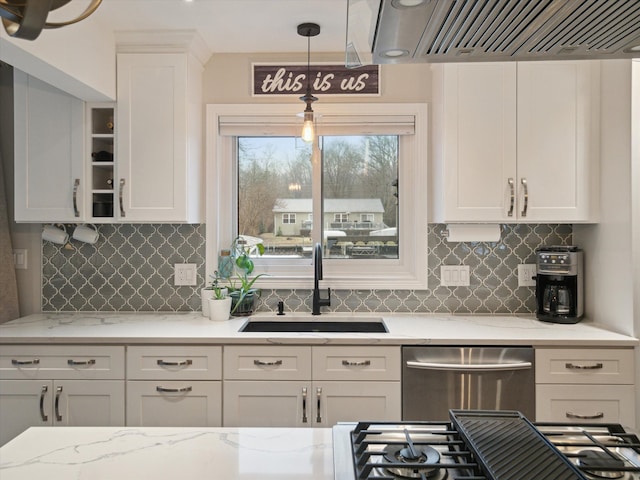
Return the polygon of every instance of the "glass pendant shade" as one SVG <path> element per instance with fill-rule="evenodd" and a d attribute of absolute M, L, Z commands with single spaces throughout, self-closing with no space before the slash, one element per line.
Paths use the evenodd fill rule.
<path fill-rule="evenodd" d="M 313 110 L 311 108 L 309 103 L 308 106 L 304 113 L 304 119 L 302 131 L 301 136 L 302 140 L 307 143 L 312 143 L 315 137 L 314 116 Z"/>

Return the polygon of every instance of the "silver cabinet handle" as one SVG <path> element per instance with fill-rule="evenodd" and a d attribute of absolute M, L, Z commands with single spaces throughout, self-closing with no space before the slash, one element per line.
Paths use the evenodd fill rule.
<path fill-rule="evenodd" d="M 580 419 L 584 420 L 595 419 L 599 419 L 604 418 L 604 413 L 602 412 L 598 412 L 593 415 L 583 415 L 577 414 L 570 412 L 566 412 L 565 414 L 567 418 Z"/>
<path fill-rule="evenodd" d="M 515 192 L 514 181 L 513 177 L 508 179 L 508 184 L 510 188 L 510 206 L 507 215 L 512 218 L 513 214 L 515 205 Z"/>
<path fill-rule="evenodd" d="M 126 214 L 124 208 L 123 192 L 125 184 L 125 179 L 121 178 L 119 184 L 119 200 L 120 216 L 122 217 L 126 217 Z"/>
<path fill-rule="evenodd" d="M 34 358 L 36 359 L 22 361 L 14 359 L 11 360 L 12 365 L 16 366 L 33 365 L 37 365 L 40 363 L 40 359 Z"/>
<path fill-rule="evenodd" d="M 76 178 L 74 181 L 73 192 L 73 202 L 74 216 L 79 218 L 80 214 L 77 204 L 77 194 L 80 184 L 80 179 Z"/>
<path fill-rule="evenodd" d="M 427 362 L 407 361 L 406 364 L 408 368 L 431 370 L 444 370 L 465 372 L 486 371 L 503 371 L 527 369 L 532 368 L 532 363 L 530 362 L 507 363 L 501 364 L 457 364 L 437 363 Z"/>
<path fill-rule="evenodd" d="M 91 359 L 84 361 L 77 361 L 72 359 L 68 359 L 67 364 L 70 366 L 88 366 L 97 364 L 95 359 Z"/>
<path fill-rule="evenodd" d="M 524 189 L 524 203 L 523 208 L 521 212 L 521 217 L 526 217 L 527 213 L 529 196 L 528 191 L 528 186 L 526 178 L 522 178 L 521 181 L 522 184 Z"/>
<path fill-rule="evenodd" d="M 44 400 L 46 395 L 48 391 L 48 386 L 44 385 L 43 384 L 41 391 L 39 404 L 40 412 L 41 417 L 42 421 L 48 421 L 48 417 L 45 413 L 44 408 Z"/>
<path fill-rule="evenodd" d="M 318 387 L 317 387 L 316 391 L 317 407 L 317 415 L 316 420 L 317 424 L 322 422 L 321 411 L 321 406 L 322 388 Z"/>
<path fill-rule="evenodd" d="M 162 393 L 183 393 L 190 392 L 192 391 L 192 387 L 190 386 L 178 388 L 167 388 L 160 386 L 156 386 L 156 391 Z"/>
<path fill-rule="evenodd" d="M 565 363 L 565 368 L 573 370 L 589 370 L 602 369 L 603 367 L 603 363 L 596 363 L 592 365 L 579 365 L 571 363 Z"/>
<path fill-rule="evenodd" d="M 307 412 L 307 388 L 303 386 L 302 391 L 302 423 L 308 423 Z"/>
<path fill-rule="evenodd" d="M 371 365 L 371 361 L 369 360 L 354 362 L 346 360 L 342 360 L 342 365 L 345 366 L 369 366 Z"/>
<path fill-rule="evenodd" d="M 60 413 L 59 406 L 59 402 L 61 394 L 62 394 L 63 388 L 64 387 L 60 386 L 56 389 L 55 404 L 54 409 L 55 407 L 55 416 L 57 421 L 60 422 L 62 421 L 62 417 Z"/>
<path fill-rule="evenodd" d="M 191 363 L 193 363 L 191 359 L 183 360 L 185 361 L 172 362 L 168 362 L 161 359 L 157 360 L 157 365 L 162 366 L 188 366 L 193 364 Z"/>
<path fill-rule="evenodd" d="M 261 360 L 255 359 L 253 363 L 257 366 L 279 366 L 283 364 L 282 360 L 278 360 L 270 362 L 266 362 Z"/>

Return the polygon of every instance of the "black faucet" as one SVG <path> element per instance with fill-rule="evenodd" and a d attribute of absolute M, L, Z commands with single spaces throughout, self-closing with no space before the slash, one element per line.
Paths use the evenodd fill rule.
<path fill-rule="evenodd" d="M 321 298 L 319 287 L 319 280 L 323 279 L 322 266 L 322 247 L 320 243 L 316 243 L 314 250 L 314 285 L 312 305 L 312 315 L 321 315 L 320 307 L 325 306 L 330 306 L 331 302 L 330 298 L 331 292 L 330 288 L 327 288 L 327 298 Z"/>

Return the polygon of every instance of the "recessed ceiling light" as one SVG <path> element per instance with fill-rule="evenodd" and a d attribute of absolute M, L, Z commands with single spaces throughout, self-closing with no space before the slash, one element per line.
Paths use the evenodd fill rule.
<path fill-rule="evenodd" d="M 419 6 L 425 3 L 426 3 L 427 0 L 391 0 L 393 1 L 391 3 L 393 7 L 398 8 L 410 8 Z"/>
<path fill-rule="evenodd" d="M 382 56 L 392 58 L 396 58 L 404 56 L 406 56 L 410 53 L 406 50 L 402 49 L 392 49 L 381 53 Z"/>

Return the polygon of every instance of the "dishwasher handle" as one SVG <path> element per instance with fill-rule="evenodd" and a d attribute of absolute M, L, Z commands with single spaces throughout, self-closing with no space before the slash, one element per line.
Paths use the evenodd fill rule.
<path fill-rule="evenodd" d="M 470 364 L 426 362 L 411 361 L 407 361 L 406 364 L 408 368 L 431 370 L 438 370 L 464 372 L 495 371 L 501 371 L 522 370 L 532 368 L 532 363 L 527 361 L 523 362 L 511 363 L 483 364 Z"/>

